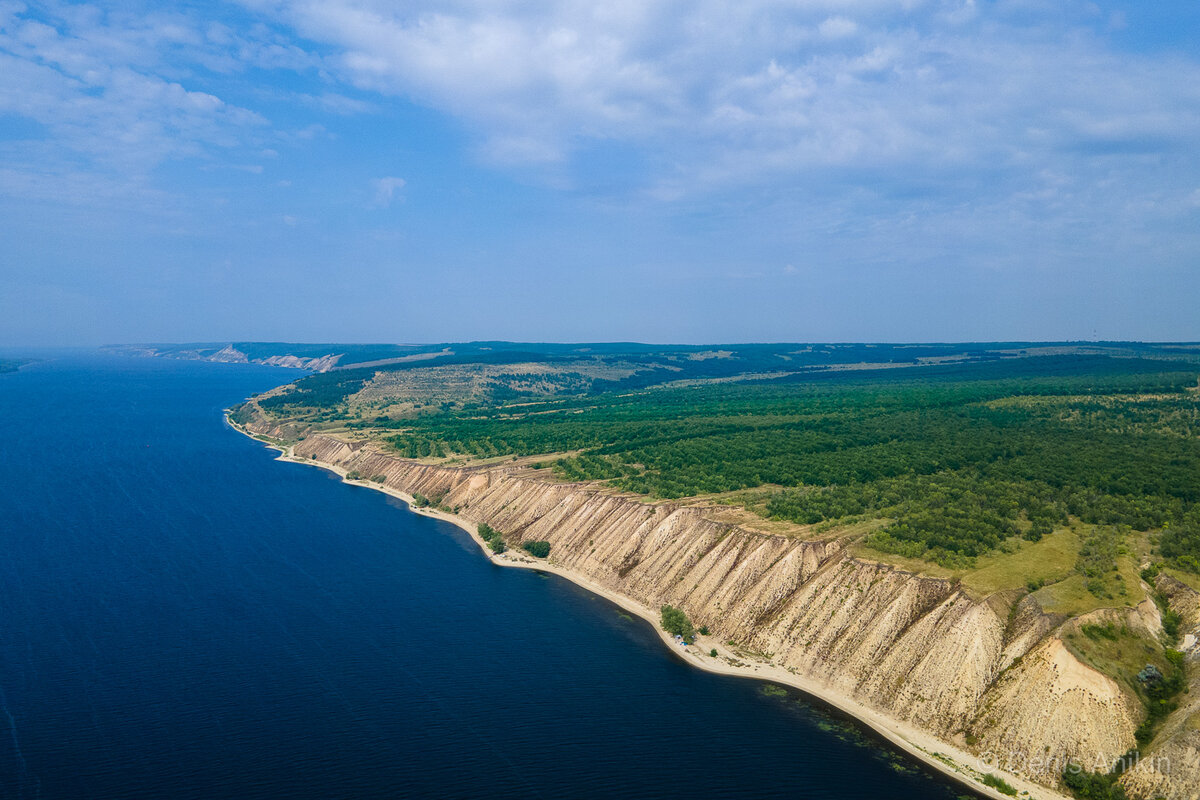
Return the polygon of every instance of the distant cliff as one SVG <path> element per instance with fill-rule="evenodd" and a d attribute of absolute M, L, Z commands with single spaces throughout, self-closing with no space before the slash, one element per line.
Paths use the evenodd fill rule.
<path fill-rule="evenodd" d="M 317 434 L 299 440 L 294 455 L 381 479 L 391 488 L 436 499 L 473 522 L 487 522 L 513 543 L 548 540 L 555 565 L 650 607 L 671 603 L 723 641 L 729 640 L 901 722 L 910 723 L 1031 780 L 1057 787 L 1064 764 L 1074 758 L 1090 770 L 1116 759 L 1134 746 L 1134 734 L 1144 714 L 1141 704 L 1111 678 L 1079 660 L 1063 639 L 1082 625 L 1105 622 L 1155 635 L 1162 628 L 1158 608 L 1149 600 L 1136 609 L 1102 610 L 1074 620 L 1044 613 L 1032 596 L 1012 593 L 977 599 L 954 583 L 851 557 L 836 540 L 805 540 L 771 535 L 718 521 L 703 507 L 648 503 L 581 484 L 551 483 L 509 467 L 452 468 L 424 465 L 378 452 L 371 447 Z M 1123 778 L 1134 796 L 1195 797 L 1200 790 L 1200 740 L 1188 707 L 1173 715 L 1156 751 L 1172 759 L 1165 773 L 1147 759 Z M 1200 622 L 1200 595 L 1176 582 L 1168 596 L 1190 627 Z M 298 430 L 250 423 L 255 434 L 295 440 Z"/>
<path fill-rule="evenodd" d="M 227 363 L 252 363 L 301 369 L 317 372 L 325 372 L 335 367 L 344 354 L 336 353 L 296 355 L 284 352 L 252 357 L 232 344 L 221 345 L 204 344 L 200 345 L 115 345 L 104 348 L 110 351 L 134 355 Z"/>

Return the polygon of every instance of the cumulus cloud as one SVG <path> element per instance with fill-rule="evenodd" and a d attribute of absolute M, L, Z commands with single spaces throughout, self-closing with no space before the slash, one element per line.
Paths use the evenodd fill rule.
<path fill-rule="evenodd" d="M 371 113 L 376 110 L 376 106 L 360 99 L 350 97 L 334 92 L 324 92 L 318 95 L 304 94 L 294 94 L 293 101 L 318 109 L 340 115 L 348 116 Z"/>
<path fill-rule="evenodd" d="M 407 183 L 404 179 L 397 177 L 382 177 L 372 181 L 372 186 L 374 190 L 374 202 L 376 206 L 383 207 L 388 207 L 392 203 L 397 191 L 404 187 Z"/>
<path fill-rule="evenodd" d="M 138 14 L 59 4 L 35 12 L 15 5 L 0 6 L 0 110 L 34 120 L 49 132 L 42 140 L 0 144 L 6 169 L 33 176 L 7 185 L 31 187 L 57 158 L 63 172 L 86 167 L 142 177 L 127 184 L 133 194 L 149 189 L 145 176 L 170 159 L 209 158 L 240 164 L 257 162 L 264 147 L 318 148 L 345 132 L 320 114 L 370 114 L 393 104 L 416 103 L 458 121 L 482 161 L 556 187 L 581 188 L 646 203 L 775 202 L 846 236 L 856 210 L 870 210 L 872 233 L 897 239 L 948 229 L 1055 222 L 1063 229 L 1123 225 L 1181 205 L 1200 182 L 1200 62 L 1194 54 L 1119 47 L 1113 30 L 1136 24 L 1135 5 L 1101 12 L 1087 0 L 1045 4 L 962 0 L 617 0 L 593 5 L 550 0 L 412 0 L 241 0 L 241 17 L 195 8 Z M 225 89 L 248 84 L 297 113 L 290 131 L 272 130 L 260 106 Z M 372 183 L 369 202 L 381 207 L 396 199 L 403 184 Z M 257 69 L 292 73 L 275 87 L 257 82 Z"/>
<path fill-rule="evenodd" d="M 852 20 L 840 16 L 836 17 L 830 17 L 826 19 L 819 24 L 818 29 L 822 36 L 832 39 L 842 38 L 853 35 L 858 30 L 858 25 Z"/>
<path fill-rule="evenodd" d="M 669 202 L 753 185 L 787 192 L 819 182 L 869 193 L 940 194 L 953 205 L 972 193 L 989 202 L 1000 194 L 1026 202 L 1082 202 L 1102 182 L 1135 194 L 1174 175 L 1162 166 L 1200 137 L 1200 65 L 1195 58 L 1121 51 L 1109 42 L 1109 22 L 1084 0 L 1069 0 L 1052 8 L 1025 3 L 978 4 L 972 0 L 836 0 L 719 2 L 715 0 L 644 0 L 606 3 L 428 0 L 400 5 L 380 0 L 246 0 L 263 17 L 333 48 L 324 62 L 333 73 L 360 90 L 416 100 L 468 122 L 483 160 L 511 168 L 586 173 L 588 148 L 614 143 L 636 150 L 645 168 L 623 186 L 627 192 Z M 1038 196 L 1039 175 L 1054 167 L 1072 176 L 1075 185 Z M 1195 156 L 1187 157 L 1185 173 L 1200 173 Z"/>
<path fill-rule="evenodd" d="M 107 183 L 109 196 L 145 197 L 147 176 L 164 162 L 181 159 L 229 160 L 228 167 L 261 174 L 262 166 L 243 162 L 268 135 L 269 122 L 262 114 L 198 86 L 196 71 L 236 71 L 280 62 L 295 70 L 305 63 L 300 50 L 263 33 L 256 39 L 182 13 L 162 11 L 139 14 L 90 6 L 57 4 L 35 7 L 7 4 L 0 8 L 0 113 L 34 122 L 39 127 L 24 137 L 7 137 L 0 155 L 11 178 L 3 188 L 29 197 L 29 186 L 39 184 L 36 194 L 68 201 L 94 195 L 77 188 Z"/>

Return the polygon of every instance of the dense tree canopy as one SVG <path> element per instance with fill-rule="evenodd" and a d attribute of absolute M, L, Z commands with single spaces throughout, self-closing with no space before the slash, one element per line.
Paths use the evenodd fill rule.
<path fill-rule="evenodd" d="M 802 369 L 782 377 L 642 388 L 651 377 L 633 375 L 571 396 L 533 399 L 502 396 L 493 403 L 432 410 L 409 418 L 348 419 L 348 425 L 379 431 L 399 454 L 412 458 L 543 455 L 561 480 L 601 480 L 619 489 L 665 499 L 775 487 L 763 510 L 772 517 L 807 524 L 867 517 L 886 521 L 868 540 L 876 549 L 949 563 L 973 559 L 1015 536 L 1036 540 L 1073 516 L 1085 522 L 1147 530 L 1162 528 L 1161 555 L 1175 566 L 1200 572 L 1200 416 L 1196 393 L 1199 368 L 1192 359 L 1075 354 L 997 360 L 979 354 L 952 366 L 807 372 Z M 268 409 L 307 404 L 328 412 L 371 378 L 370 370 L 349 370 L 308 377 L 285 394 L 259 401 Z M 659 379 L 668 368 L 685 377 L 720 377 L 736 368 L 725 357 L 699 360 L 648 352 L 622 355 L 622 364 L 638 363 Z M 746 364 L 778 363 L 778 350 L 749 348 L 733 357 Z M 506 352 L 486 356 L 501 364 L 528 354 Z M 552 353 L 540 355 L 545 363 L 566 357 Z M 564 380 L 579 382 L 579 374 L 566 371 Z"/>

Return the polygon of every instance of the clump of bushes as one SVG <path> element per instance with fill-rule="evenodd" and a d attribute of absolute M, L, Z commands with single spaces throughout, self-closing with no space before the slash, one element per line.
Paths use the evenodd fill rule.
<path fill-rule="evenodd" d="M 456 513 L 458 509 L 457 507 L 453 509 L 443 503 L 445 497 L 445 493 L 439 494 L 432 498 L 429 498 L 419 493 L 413 492 L 413 506 L 419 508 L 430 507 L 450 513 Z"/>
<path fill-rule="evenodd" d="M 1164 633 L 1172 643 L 1178 639 L 1182 619 L 1179 613 L 1168 607 L 1165 606 L 1161 614 Z"/>
<path fill-rule="evenodd" d="M 1126 800 L 1127 796 L 1123 788 L 1117 781 L 1119 774 L 1115 771 L 1107 773 L 1099 772 L 1093 772 L 1069 767 L 1062 773 L 1062 781 L 1075 797 L 1081 800 Z"/>
<path fill-rule="evenodd" d="M 531 541 L 523 544 L 522 547 L 533 556 L 539 558 L 547 558 L 551 549 L 551 543 L 544 541 Z"/>
<path fill-rule="evenodd" d="M 1042 517 L 1038 517 L 1033 520 L 1030 528 L 1021 535 L 1028 541 L 1035 542 L 1039 541 L 1045 536 L 1053 532 L 1054 524 L 1052 520 Z"/>
<path fill-rule="evenodd" d="M 1118 637 L 1118 633 L 1115 625 L 1111 623 L 1102 625 L 1096 624 L 1085 624 L 1080 627 L 1083 634 L 1094 641 L 1101 639 L 1106 639 L 1110 641 L 1116 641 Z M 1126 629 L 1123 633 L 1129 633 Z"/>
<path fill-rule="evenodd" d="M 1178 706 L 1177 696 L 1186 688 L 1186 676 L 1182 652 L 1168 648 L 1163 652 L 1168 664 L 1167 675 L 1148 673 L 1145 677 L 1139 672 L 1139 681 L 1145 695 L 1147 716 L 1134 733 L 1139 745 L 1145 746 L 1152 741 L 1160 725 Z"/>
<path fill-rule="evenodd" d="M 1017 790 L 1002 778 L 993 774 L 984 774 L 980 781 L 985 785 L 995 789 L 1005 795 L 1013 796 L 1017 796 Z"/>
<path fill-rule="evenodd" d="M 1118 526 L 1097 526 L 1083 541 L 1076 563 L 1076 572 L 1084 576 L 1085 587 L 1093 596 L 1103 599 L 1113 599 L 1113 594 L 1108 580 L 1118 573 L 1117 559 L 1126 531 Z"/>
<path fill-rule="evenodd" d="M 493 552 L 498 554 L 506 551 L 507 547 L 503 540 L 502 534 L 486 523 L 480 523 L 477 528 L 478 534 L 488 545 Z"/>
<path fill-rule="evenodd" d="M 1164 633 L 1168 644 L 1175 644 L 1178 639 L 1182 623 L 1181 615 L 1170 607 L 1167 597 L 1160 590 L 1152 589 L 1152 596 L 1159 608 Z M 1152 564 L 1141 571 L 1141 578 L 1153 587 L 1155 583 L 1155 579 L 1161 570 L 1158 564 Z"/>
<path fill-rule="evenodd" d="M 691 622 L 683 611 L 668 605 L 663 605 L 660 610 L 662 626 L 664 630 L 673 635 L 681 636 L 686 643 L 691 644 L 694 640 L 696 632 Z"/>

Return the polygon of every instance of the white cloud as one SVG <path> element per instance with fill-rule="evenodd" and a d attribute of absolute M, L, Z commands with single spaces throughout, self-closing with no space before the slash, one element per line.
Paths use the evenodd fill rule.
<path fill-rule="evenodd" d="M 550 0 L 413 0 L 242 0 L 255 19 L 210 19 L 194 9 L 136 14 L 59 4 L 32 11 L 0 5 L 0 111 L 37 121 L 46 134 L 0 144 L 9 190 L 86 196 L 108 175 L 113 193 L 144 197 L 155 169 L 170 160 L 197 159 L 229 166 L 256 164 L 278 146 L 278 170 L 288 169 L 288 149 L 318 147 L 354 134 L 326 116 L 374 113 L 392 102 L 413 101 L 457 119 L 482 160 L 544 183 L 659 203 L 719 202 L 801 204 L 811 216 L 816 206 L 896 215 L 879 225 L 901 226 L 936 217 L 947 224 L 986 224 L 1002 219 L 1078 221 L 1084 210 L 1115 224 L 1124 212 L 1148 217 L 1190 195 L 1200 179 L 1200 64 L 1194 55 L 1124 52 L 1108 41 L 1110 17 L 1077 0 L 1055 4 L 961 0 L 745 0 L 623 0 L 591 5 Z M 274 130 L 248 98 L 289 107 L 285 130 Z M 373 183 L 367 200 L 382 208 L 401 196 L 402 183 Z M 284 82 L 259 81 L 254 69 L 295 72 Z M 41 185 L 64 175 L 58 189 Z"/>
<path fill-rule="evenodd" d="M 858 25 L 852 20 L 840 16 L 836 17 L 830 17 L 821 22 L 818 28 L 822 36 L 831 39 L 838 39 L 848 37 L 854 35 L 858 29 Z"/>
<path fill-rule="evenodd" d="M 397 191 L 404 187 L 407 183 L 404 179 L 397 177 L 382 177 L 372 181 L 372 186 L 374 190 L 374 201 L 376 206 L 383 207 L 389 207 L 395 197 Z"/>
<path fill-rule="evenodd" d="M 268 123 L 258 112 L 226 102 L 211 92 L 188 86 L 187 70 L 167 54 L 204 46 L 204 37 L 195 23 L 184 16 L 166 13 L 123 17 L 88 6 L 54 5 L 47 11 L 9 5 L 0 12 L 0 111 L 37 122 L 44 133 L 5 142 L 3 160 L 10 179 L 4 182 L 4 193 L 26 196 L 55 197 L 66 202 L 103 194 L 133 198 L 146 196 L 148 174 L 167 159 L 209 158 L 220 152 L 237 151 L 259 139 Z M 260 173 L 262 166 L 233 163 L 229 166 Z"/>
<path fill-rule="evenodd" d="M 294 96 L 294 100 L 308 106 L 340 115 L 349 116 L 370 113 L 376 110 L 376 106 L 365 101 L 334 92 L 324 92 L 318 95 L 306 94 L 298 94 Z"/>
<path fill-rule="evenodd" d="M 446 0 L 398 5 L 384 0 L 279 0 L 249 4 L 312 39 L 337 48 L 325 64 L 361 90 L 408 97 L 464 119 L 480 137 L 480 150 L 488 160 L 516 166 L 563 163 L 593 142 L 617 141 L 642 149 L 656 168 L 649 176 L 661 197 L 683 190 L 768 180 L 821 168 L 945 171 L 948 167 L 992 168 L 1026 161 L 1041 169 L 1072 149 L 1180 146 L 1200 136 L 1200 67 L 1195 60 L 1119 53 L 1105 44 L 1105 21 L 1074 0 L 1054 9 L 1008 3 L 981 7 L 971 0 L 914 0 L 900 4 L 871 0 L 757 0 L 736 4 L 707 0 L 649 0 L 591 5 L 562 2 L 499 0 L 481 4 Z"/>

